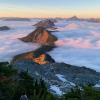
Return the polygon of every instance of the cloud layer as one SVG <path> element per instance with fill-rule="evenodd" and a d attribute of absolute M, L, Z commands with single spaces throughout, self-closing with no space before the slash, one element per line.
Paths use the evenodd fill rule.
<path fill-rule="evenodd" d="M 61 20 L 57 22 L 56 25 L 58 28 L 59 32 L 54 32 L 53 34 L 58 37 L 58 41 L 55 42 L 57 48 L 50 52 L 48 53 L 58 62 L 63 62 L 75 65 L 82 66 L 86 66 L 100 72 L 100 23 L 85 22 L 77 21 L 71 21 Z M 35 29 L 32 26 L 33 24 L 37 22 L 37 20 L 33 20 L 32 22 L 18 22 L 14 21 L 10 22 L 4 21 L 0 21 L 0 26 L 7 26 L 11 27 L 11 30 L 7 31 L 1 31 L 0 34 L 0 61 L 7 61 L 12 59 L 12 57 L 18 54 L 29 51 L 34 50 L 37 48 L 39 48 L 39 45 L 37 44 L 32 44 L 24 43 L 18 40 L 17 38 L 19 38 L 25 36 Z"/>
<path fill-rule="evenodd" d="M 62 24 L 61 21 L 59 21 L 56 25 L 58 26 L 58 30 L 61 30 L 58 32 L 52 33 L 55 35 L 59 38 L 55 43 L 57 47 L 58 48 L 56 48 L 52 51 L 50 53 L 51 56 L 55 58 L 54 59 L 58 62 L 63 62 L 75 65 L 84 66 L 86 66 L 90 68 L 94 69 L 98 71 L 100 71 L 100 28 L 99 30 L 100 26 L 100 23 L 85 22 L 84 20 L 84 22 L 78 21 L 62 21 Z"/>
<path fill-rule="evenodd" d="M 11 22 L 7 21 L 9 22 L 5 21 L 0 21 L 0 26 L 8 26 L 12 29 L 8 31 L 0 31 L 0 61 L 10 61 L 15 55 L 30 51 L 34 50 L 39 47 L 39 45 L 34 43 L 34 44 L 29 43 L 25 43 L 17 39 L 24 36 L 25 36 L 34 30 L 35 29 L 31 26 L 34 24 L 34 20 L 33 22 L 18 22 L 14 21 L 16 22 L 12 21 Z"/>

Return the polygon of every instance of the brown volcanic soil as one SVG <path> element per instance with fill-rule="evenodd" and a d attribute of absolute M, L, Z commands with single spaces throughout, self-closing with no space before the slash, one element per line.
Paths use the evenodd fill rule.
<path fill-rule="evenodd" d="M 37 28 L 37 29 L 28 35 L 28 36 L 21 38 L 19 39 L 25 42 L 31 42 L 35 43 L 33 42 L 38 43 L 44 45 L 50 45 L 54 44 L 54 43 L 57 39 L 54 35 L 50 34 L 52 33 L 50 32 L 44 28 Z"/>

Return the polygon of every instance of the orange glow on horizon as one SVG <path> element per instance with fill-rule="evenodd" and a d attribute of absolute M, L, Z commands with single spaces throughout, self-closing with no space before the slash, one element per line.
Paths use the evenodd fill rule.
<path fill-rule="evenodd" d="M 82 11 L 84 12 L 80 11 L 68 11 L 66 10 L 62 12 L 61 9 L 59 12 L 61 13 L 56 13 L 56 11 L 26 11 L 20 10 L 22 11 L 12 10 L 8 10 L 4 11 L 6 10 L 2 11 L 0 9 L 0 17 L 15 17 L 30 18 L 56 18 L 54 17 L 66 18 L 71 17 L 75 15 L 79 17 L 80 18 L 100 18 L 100 14 L 98 14 L 98 11 L 92 11 L 94 12 L 86 11 Z"/>

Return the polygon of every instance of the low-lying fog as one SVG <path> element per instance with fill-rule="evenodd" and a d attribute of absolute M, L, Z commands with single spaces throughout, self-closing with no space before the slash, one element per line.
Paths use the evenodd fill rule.
<path fill-rule="evenodd" d="M 31 26 L 35 24 L 37 20 L 35 22 L 35 20 L 30 22 L 30 21 L 28 22 L 27 20 L 26 22 L 20 21 L 2 21 L 1 19 L 0 24 L 0 26 L 7 26 L 11 28 L 10 30 L 4 31 L 0 31 L 0 61 L 10 61 L 12 58 L 13 57 L 18 54 L 19 54 L 30 51 L 34 50 L 39 47 L 39 45 L 34 43 L 35 44 L 31 43 L 25 43 L 19 40 L 18 38 L 22 37 L 27 35 L 35 29 L 33 28 L 35 27 Z"/>
<path fill-rule="evenodd" d="M 61 20 L 56 23 L 57 29 L 60 32 L 57 32 L 51 33 L 58 37 L 58 41 L 56 41 L 57 48 L 56 48 L 48 53 L 58 62 L 63 62 L 68 63 L 73 65 L 86 66 L 90 68 L 94 69 L 100 72 L 100 23 L 95 23 L 83 21 L 69 21 Z M 38 20 L 33 20 L 28 22 L 18 21 L 4 21 L 0 20 L 0 26 L 7 26 L 11 28 L 10 30 L 6 31 L 0 31 L 0 61 L 9 61 L 14 56 L 21 53 L 31 51 L 37 49 L 35 48 L 39 48 L 39 45 L 34 43 L 35 44 L 29 43 L 25 43 L 17 39 L 24 36 L 25 36 L 31 32 L 35 29 L 32 25 L 34 25 L 37 21 Z"/>
<path fill-rule="evenodd" d="M 54 50 L 49 53 L 57 62 L 63 62 L 68 63 L 73 65 L 86 66 L 90 68 L 95 69 L 98 71 L 100 71 L 100 23 L 95 23 L 83 21 L 60 21 L 56 24 L 58 27 L 58 31 L 60 31 L 52 34 L 55 34 L 59 39 L 56 43 L 56 44 L 58 47 L 54 49 Z"/>

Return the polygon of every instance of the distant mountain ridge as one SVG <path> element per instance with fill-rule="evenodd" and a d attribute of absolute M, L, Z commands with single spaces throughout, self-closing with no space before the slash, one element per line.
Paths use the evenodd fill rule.
<path fill-rule="evenodd" d="M 69 18 L 66 18 L 66 20 L 71 21 L 83 21 L 94 22 L 99 23 L 100 22 L 100 18 L 78 18 L 77 16 L 73 16 Z"/>
<path fill-rule="evenodd" d="M 31 21 L 31 19 L 27 18 L 20 18 L 14 17 L 10 17 L 8 18 L 2 18 L 2 20 L 7 21 Z"/>

